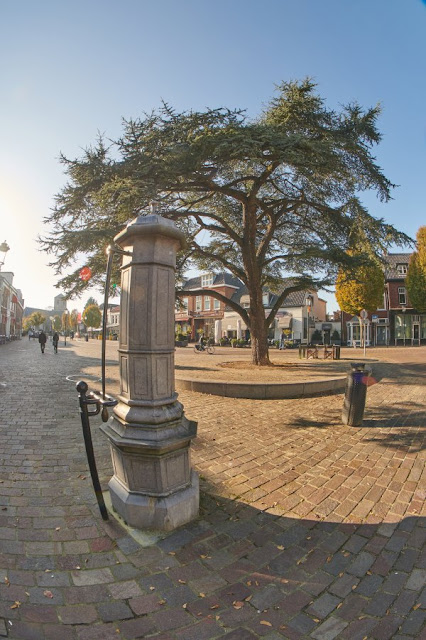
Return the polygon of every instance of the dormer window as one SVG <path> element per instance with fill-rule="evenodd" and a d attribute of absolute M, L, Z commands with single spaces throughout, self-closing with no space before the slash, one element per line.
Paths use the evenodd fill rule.
<path fill-rule="evenodd" d="M 213 285 L 214 278 L 214 274 L 212 273 L 208 273 L 210 274 L 205 274 L 201 276 L 201 287 L 207 287 Z"/>
<path fill-rule="evenodd" d="M 400 263 L 402 264 L 397 264 L 397 271 L 398 275 L 403 275 L 404 277 L 407 273 L 408 268 L 408 264 L 404 263 Z"/>

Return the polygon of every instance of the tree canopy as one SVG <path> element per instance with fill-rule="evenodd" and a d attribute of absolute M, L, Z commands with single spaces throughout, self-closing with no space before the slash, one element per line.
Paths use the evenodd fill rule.
<path fill-rule="evenodd" d="M 310 79 L 299 82 L 283 82 L 277 89 L 277 93 L 257 119 L 250 119 L 243 110 L 222 108 L 178 113 L 165 103 L 159 110 L 136 119 L 124 120 L 122 138 L 108 143 L 101 137 L 77 159 L 61 158 L 70 181 L 57 196 L 55 207 L 46 219 L 53 231 L 40 240 L 42 247 L 56 257 L 51 264 L 62 277 L 57 284 L 70 296 L 79 294 L 86 286 L 102 283 L 105 266 L 105 248 L 128 221 L 143 211 L 153 199 L 160 203 L 162 214 L 175 220 L 187 235 L 189 251 L 181 258 L 202 270 L 227 270 L 241 280 L 247 288 L 251 307 L 246 310 L 236 303 L 231 304 L 250 328 L 254 363 L 268 364 L 266 333 L 286 295 L 292 291 L 333 284 L 338 267 L 352 268 L 372 262 L 372 255 L 348 253 L 354 231 L 362 227 L 376 260 L 390 244 L 405 245 L 409 239 L 390 225 L 370 214 L 359 200 L 359 192 L 373 190 L 383 202 L 388 200 L 393 186 L 378 166 L 372 151 L 382 138 L 377 127 L 380 107 L 364 109 L 355 103 L 344 106 L 338 112 L 327 107 Z M 276 303 L 266 319 L 262 301 L 262 288 L 268 288 L 278 295 Z M 78 258 L 82 252 L 93 275 L 89 283 L 80 280 Z M 209 289 L 205 293 L 221 298 Z M 190 293 L 200 295 L 204 290 Z"/>
<path fill-rule="evenodd" d="M 88 327 L 93 328 L 97 328 L 100 326 L 102 318 L 102 314 L 98 305 L 93 304 L 86 307 L 83 312 L 82 317 L 84 324 Z"/>
<path fill-rule="evenodd" d="M 410 258 L 406 279 L 406 284 L 409 300 L 414 308 L 421 313 L 426 313 L 426 226 L 420 227 L 416 235 L 416 251 L 414 251 Z"/>

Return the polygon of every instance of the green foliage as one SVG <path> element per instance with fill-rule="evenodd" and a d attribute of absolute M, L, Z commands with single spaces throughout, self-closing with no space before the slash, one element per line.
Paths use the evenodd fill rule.
<path fill-rule="evenodd" d="M 70 326 L 72 330 L 77 331 L 78 327 L 78 315 L 79 313 L 77 309 L 73 309 L 70 314 Z"/>
<path fill-rule="evenodd" d="M 59 332 L 61 329 L 61 318 L 59 315 L 55 315 L 52 322 L 52 327 L 54 331 Z"/>
<path fill-rule="evenodd" d="M 99 327 L 101 323 L 102 318 L 102 314 L 100 310 L 98 305 L 93 304 L 86 307 L 83 312 L 82 317 L 84 324 L 88 327 L 94 328 L 95 329 Z"/>
<path fill-rule="evenodd" d="M 243 111 L 223 108 L 177 113 L 167 105 L 141 118 L 124 121 L 123 137 L 107 146 L 101 138 L 78 159 L 61 158 L 70 182 L 57 196 L 54 210 L 45 220 L 53 230 L 40 240 L 43 249 L 54 256 L 52 264 L 59 276 L 71 266 L 79 254 L 87 254 L 86 264 L 94 274 L 88 283 L 81 281 L 78 268 L 57 283 L 71 296 L 77 295 L 86 287 L 102 283 L 105 269 L 105 248 L 120 229 L 155 200 L 160 201 L 163 215 L 173 218 L 188 238 L 188 252 L 179 257 L 180 269 L 190 262 L 201 270 L 226 270 L 242 280 L 250 296 L 250 313 L 234 301 L 229 303 L 251 330 L 253 353 L 258 363 L 267 364 L 267 331 L 284 299 L 290 292 L 333 284 L 338 267 L 350 267 L 364 260 L 348 253 L 354 233 L 361 227 L 377 257 L 387 246 L 405 244 L 409 239 L 390 226 L 370 215 L 357 198 L 360 191 L 373 190 L 383 202 L 389 199 L 392 185 L 376 164 L 372 150 L 381 138 L 377 128 L 378 107 L 364 110 L 357 104 L 344 105 L 339 112 L 328 109 L 311 81 L 285 82 L 277 88 L 277 94 L 257 120 L 250 120 Z M 265 285 L 277 295 L 276 304 L 265 320 L 261 296 Z M 117 264 L 111 280 L 118 282 Z M 288 273 L 295 274 L 290 284 L 286 277 Z"/>
<path fill-rule="evenodd" d="M 416 250 L 410 257 L 409 265 L 405 282 L 409 299 L 412 306 L 421 313 L 426 313 L 426 227 L 420 227 L 416 235 Z"/>
<path fill-rule="evenodd" d="M 89 297 L 84 306 L 84 310 L 85 309 L 89 306 L 94 305 L 98 306 L 98 304 L 94 297 Z"/>
<path fill-rule="evenodd" d="M 46 319 L 46 318 L 42 313 L 38 312 L 33 312 L 29 318 L 30 324 L 30 326 L 34 326 L 32 327 L 37 328 L 41 325 L 45 323 Z"/>
<path fill-rule="evenodd" d="M 368 267 L 361 266 L 354 272 L 339 271 L 336 282 L 336 299 L 341 310 L 359 317 L 361 310 L 373 311 L 380 307 L 383 301 L 384 287 L 385 282 L 383 270 L 379 264 L 375 263 L 371 263 Z"/>

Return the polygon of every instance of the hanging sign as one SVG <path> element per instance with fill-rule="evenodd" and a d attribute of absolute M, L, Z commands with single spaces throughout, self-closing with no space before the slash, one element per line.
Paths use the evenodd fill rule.
<path fill-rule="evenodd" d="M 91 270 L 89 267 L 85 266 L 80 271 L 80 277 L 83 281 L 87 281 L 91 278 L 92 274 Z"/>

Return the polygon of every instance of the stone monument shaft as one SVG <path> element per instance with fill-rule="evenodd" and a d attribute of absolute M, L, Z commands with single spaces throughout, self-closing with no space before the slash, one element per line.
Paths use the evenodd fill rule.
<path fill-rule="evenodd" d="M 190 468 L 190 443 L 196 432 L 196 423 L 186 418 L 174 388 L 174 329 L 176 252 L 184 243 L 184 237 L 173 222 L 156 214 L 137 217 L 115 238 L 115 242 L 125 251 L 132 254 L 123 256 L 121 286 L 120 337 L 119 348 L 120 390 L 119 401 L 108 424 L 101 428 L 109 439 L 114 471 L 109 487 L 113 507 L 131 527 L 144 529 L 171 530 L 197 517 L 199 501 L 198 475 Z"/>

